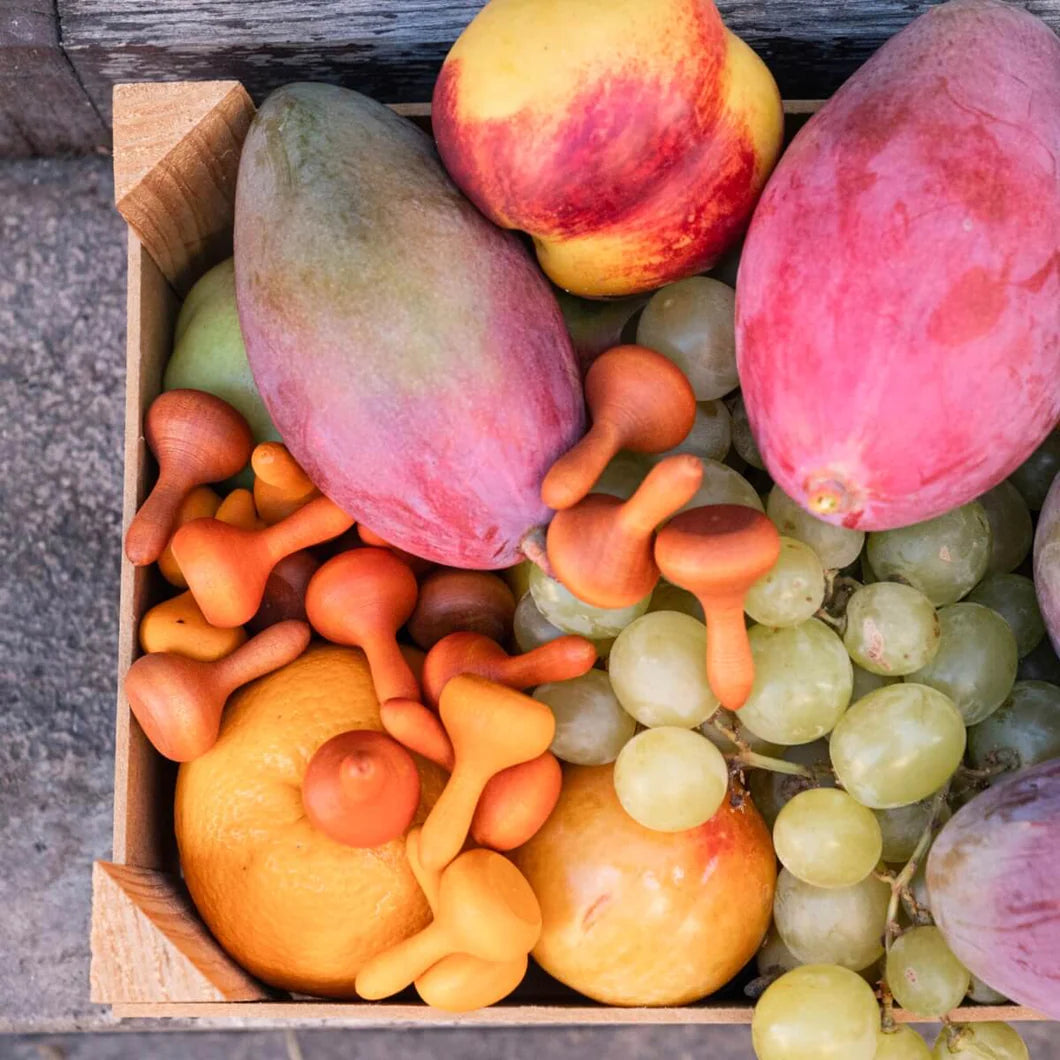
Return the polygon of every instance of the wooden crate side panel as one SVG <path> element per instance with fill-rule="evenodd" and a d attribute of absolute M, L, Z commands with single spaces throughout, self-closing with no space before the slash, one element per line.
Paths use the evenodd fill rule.
<path fill-rule="evenodd" d="M 126 672 L 138 653 L 138 627 L 140 618 L 152 602 L 155 575 L 149 569 L 134 567 L 122 554 L 120 562 L 120 598 L 113 855 L 116 862 L 154 869 L 165 868 L 171 826 L 163 810 L 161 797 L 172 771 L 151 747 L 132 715 L 122 689 Z M 131 229 L 128 237 L 126 402 L 123 495 L 123 536 L 146 493 L 149 475 L 155 474 L 143 434 L 143 419 L 147 408 L 160 391 L 163 367 L 170 348 L 178 301 L 166 281 Z"/>
<path fill-rule="evenodd" d="M 226 955 L 207 932 L 182 887 L 165 873 L 97 861 L 93 867 L 92 959 L 90 972 L 91 998 L 96 1003 L 146 1003 L 168 998 L 182 1002 L 254 1001 L 269 997 L 268 992 Z"/>
<path fill-rule="evenodd" d="M 115 1005 L 114 1015 L 126 1018 L 180 1018 L 233 1019 L 265 1024 L 284 1024 L 295 1020 L 300 1026 L 319 1022 L 331 1027 L 361 1028 L 407 1026 L 447 1027 L 464 1026 L 493 1027 L 520 1026 L 611 1026 L 648 1024 L 683 1025 L 749 1024 L 754 1010 L 749 1006 L 697 1006 L 650 1008 L 618 1008 L 599 1005 L 502 1005 L 458 1015 L 437 1011 L 424 1006 L 301 1001 L 293 1002 L 221 1003 L 183 1004 L 167 1003 Z M 954 1010 L 953 1017 L 965 1022 L 1006 1021 L 1044 1021 L 1048 1018 L 1028 1009 L 1012 1006 L 986 1006 Z M 935 1021 L 918 1019 L 896 1009 L 896 1021 L 915 1024 Z"/>

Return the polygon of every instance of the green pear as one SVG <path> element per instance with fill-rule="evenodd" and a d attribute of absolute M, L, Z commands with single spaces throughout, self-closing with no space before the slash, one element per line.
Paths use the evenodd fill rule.
<path fill-rule="evenodd" d="M 222 398 L 238 410 L 246 418 L 256 442 L 281 439 L 261 398 L 249 366 L 236 308 L 233 258 L 229 258 L 214 267 L 201 277 L 189 292 L 180 310 L 175 329 L 173 351 L 164 373 L 163 386 L 165 390 L 188 388 L 203 390 Z"/>

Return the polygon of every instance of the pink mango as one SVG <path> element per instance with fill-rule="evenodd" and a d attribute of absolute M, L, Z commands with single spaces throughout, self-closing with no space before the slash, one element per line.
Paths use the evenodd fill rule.
<path fill-rule="evenodd" d="M 797 135 L 766 187 L 748 232 L 737 283 L 737 359 L 747 412 L 769 471 L 784 491 L 813 513 L 833 523 L 870 530 L 911 524 L 959 506 L 993 487 L 1029 455 L 1060 417 L 1060 41 L 1042 22 L 1016 7 L 996 0 L 951 0 L 919 18 L 880 49 Z"/>
<path fill-rule="evenodd" d="M 297 83 L 274 92 L 259 110 L 245 141 L 238 178 L 235 223 L 235 275 L 240 322 L 255 382 L 287 447 L 318 488 L 347 512 L 401 550 L 441 564 L 482 569 L 507 567 L 519 561 L 521 540 L 552 515 L 540 498 L 540 482 L 551 465 L 584 432 L 584 406 L 578 370 L 560 311 L 548 285 L 517 238 L 493 226 L 464 198 L 445 174 L 429 137 L 382 105 L 343 88 Z"/>

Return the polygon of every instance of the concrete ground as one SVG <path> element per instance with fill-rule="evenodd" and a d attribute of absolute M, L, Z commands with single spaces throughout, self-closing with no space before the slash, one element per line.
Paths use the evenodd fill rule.
<path fill-rule="evenodd" d="M 130 1056 L 307 1060 L 447 1057 L 488 1060 L 542 1056 L 557 1060 L 589 1055 L 604 1060 L 666 1057 L 705 1060 L 751 1060 L 747 1028 L 669 1027 L 510 1030 L 348 1031 L 319 1030 L 188 1033 L 187 1023 L 147 1040 L 134 1024 L 119 1028 L 105 1010 L 88 1002 L 90 861 L 109 854 L 113 757 L 114 666 L 120 537 L 121 422 L 124 380 L 124 248 L 122 223 L 112 207 L 108 161 L 0 163 L 0 703 L 0 1033 L 0 1060 L 108 1060 Z M 1060 1060 L 1057 1026 L 1023 1027 L 1034 1060 Z"/>

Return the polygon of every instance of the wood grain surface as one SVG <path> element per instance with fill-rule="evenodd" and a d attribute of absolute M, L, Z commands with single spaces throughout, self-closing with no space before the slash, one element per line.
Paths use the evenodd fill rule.
<path fill-rule="evenodd" d="M 57 6 L 25 0 L 2 0 L 0 32 L 0 155 L 90 150 L 107 138 L 99 117 L 110 123 L 112 85 L 125 81 L 240 79 L 257 102 L 272 88 L 292 80 L 321 80 L 345 84 L 390 103 L 429 99 L 437 70 L 450 45 L 482 5 L 480 0 L 259 0 L 151 0 L 56 0 Z M 882 42 L 932 5 L 935 0 L 717 0 L 725 22 L 768 62 L 786 99 L 828 97 Z M 1060 0 L 1011 0 L 1039 16 L 1055 28 L 1060 27 Z"/>
<path fill-rule="evenodd" d="M 59 45 L 56 7 L 48 0 L 0 0 L 0 157 L 23 157 L 72 153 L 89 153 L 96 149 L 104 149 L 108 141 L 106 125 L 78 80 L 75 70 Z"/>

